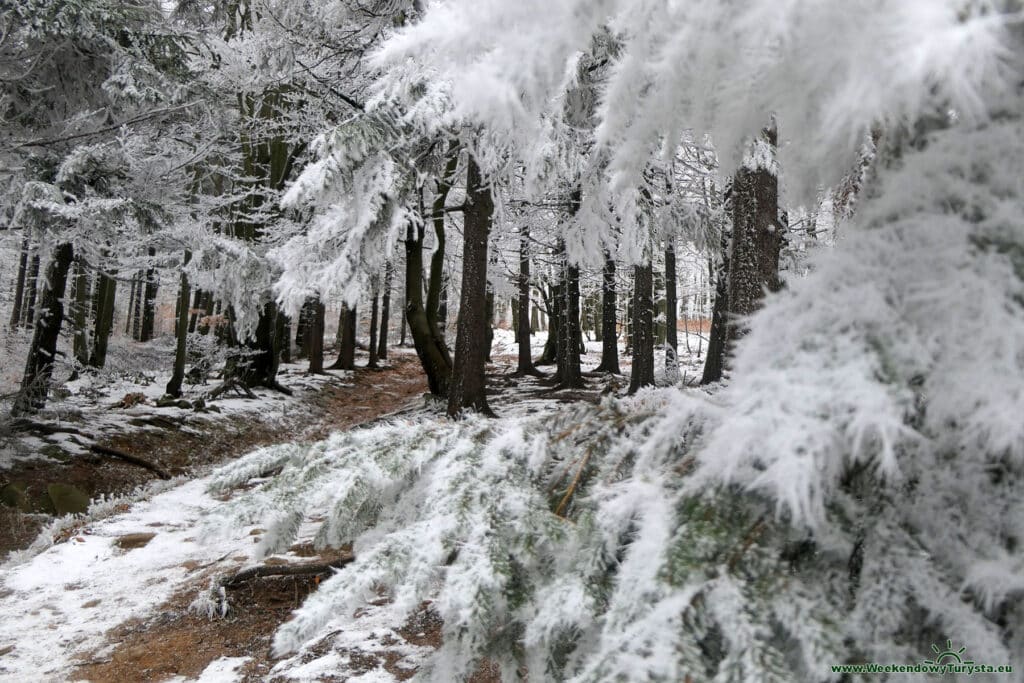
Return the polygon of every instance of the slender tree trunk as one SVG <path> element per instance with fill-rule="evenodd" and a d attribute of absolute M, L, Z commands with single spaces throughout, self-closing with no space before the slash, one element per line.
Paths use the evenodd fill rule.
<path fill-rule="evenodd" d="M 709 263 L 709 272 L 715 274 L 715 291 L 709 340 L 701 382 L 704 386 L 721 380 L 724 372 L 728 325 L 728 279 L 729 263 L 728 254 L 725 248 L 728 238 L 723 232 L 723 250 L 717 270 Z"/>
<path fill-rule="evenodd" d="M 40 303 L 40 314 L 29 351 L 21 386 L 12 408 L 12 415 L 17 416 L 35 412 L 45 406 L 61 327 L 64 315 L 64 294 L 73 257 L 72 244 L 66 243 L 56 247 L 48 267 Z"/>
<path fill-rule="evenodd" d="M 204 294 L 202 290 L 197 288 L 194 295 L 192 309 L 189 313 L 188 332 L 191 333 L 195 332 L 197 327 L 197 322 L 200 316 L 200 309 L 204 299 Z"/>
<path fill-rule="evenodd" d="M 386 264 L 382 298 L 381 315 L 377 352 L 379 360 L 386 360 L 388 356 L 388 337 L 390 317 L 390 305 L 393 271 L 391 261 Z"/>
<path fill-rule="evenodd" d="M 368 350 L 369 356 L 367 364 L 367 368 L 378 368 L 377 330 L 379 311 L 379 300 L 378 293 L 374 285 L 371 295 L 372 300 L 371 307 L 371 315 L 369 325 L 369 339 Z"/>
<path fill-rule="evenodd" d="M 568 263 L 563 248 L 561 255 L 562 284 L 560 288 L 563 296 L 563 305 L 559 328 L 557 351 L 557 370 L 555 379 L 560 389 L 576 389 L 583 386 L 580 359 L 581 343 L 579 297 L 579 268 Z"/>
<path fill-rule="evenodd" d="M 617 374 L 621 374 L 618 353 L 616 270 L 616 262 L 610 253 L 606 252 L 605 257 L 605 262 L 602 274 L 602 309 L 601 313 L 602 339 L 602 359 L 596 371 Z"/>
<path fill-rule="evenodd" d="M 18 328 L 21 324 L 22 312 L 25 294 L 29 252 L 29 242 L 26 236 L 22 242 L 17 273 L 13 305 L 9 326 L 13 330 Z"/>
<path fill-rule="evenodd" d="M 550 287 L 549 294 L 545 299 L 548 310 L 548 335 L 541 356 L 537 361 L 537 365 L 548 365 L 557 363 L 558 356 L 562 333 L 562 327 L 561 322 L 564 303 L 564 296 L 561 282 Z"/>
<path fill-rule="evenodd" d="M 36 302 L 38 286 L 38 278 L 40 267 L 40 257 L 37 253 L 31 257 L 27 281 L 27 299 L 24 308 L 23 326 L 30 328 L 34 326 L 36 314 Z"/>
<path fill-rule="evenodd" d="M 647 264 L 634 266 L 633 333 L 633 352 L 631 377 L 629 393 L 633 394 L 641 388 L 654 384 L 653 283 L 653 268 L 649 261 Z"/>
<path fill-rule="evenodd" d="M 73 318 L 73 353 L 76 360 L 82 367 L 88 365 L 89 355 L 89 346 L 88 325 L 90 282 L 85 263 L 79 256 L 75 262 L 74 297 L 74 304 L 72 312 Z"/>
<path fill-rule="evenodd" d="M 427 378 L 430 391 L 435 397 L 448 398 L 452 366 L 451 357 L 443 338 L 428 316 L 423 297 L 423 229 L 410 224 L 407 229 L 407 237 L 405 242 L 406 254 L 405 316 L 413 343 Z"/>
<path fill-rule="evenodd" d="M 486 186 L 475 159 L 469 154 L 467 165 L 467 203 L 464 215 L 464 238 L 462 284 L 452 378 L 449 390 L 448 415 L 454 417 L 460 414 L 467 408 L 486 414 L 491 414 L 486 398 L 485 366 L 487 354 L 485 343 L 487 331 L 486 298 L 488 255 L 488 243 L 494 206 L 490 188 Z"/>
<path fill-rule="evenodd" d="M 167 395 L 177 398 L 181 396 L 181 386 L 184 379 L 187 349 L 187 336 L 194 328 L 189 319 L 189 285 L 185 268 L 191 260 L 191 251 L 185 251 L 181 269 L 177 309 L 176 330 L 176 349 L 172 375 L 165 389 Z M 195 296 L 199 297 L 199 291 Z"/>
<path fill-rule="evenodd" d="M 309 363 L 308 370 L 309 374 L 322 374 L 324 370 L 323 354 L 324 348 L 325 304 L 317 297 L 312 304 L 308 331 L 307 329 Z"/>
<path fill-rule="evenodd" d="M 356 330 L 358 319 L 356 306 L 350 307 L 343 305 L 339 323 L 341 332 L 340 333 L 339 356 L 330 369 L 355 370 Z"/>
<path fill-rule="evenodd" d="M 678 367 L 678 346 L 677 313 L 678 308 L 677 293 L 677 275 L 675 246 L 671 240 L 666 244 L 665 257 L 665 293 L 666 367 Z"/>
<path fill-rule="evenodd" d="M 518 366 L 515 375 L 520 376 L 530 375 L 535 376 L 541 376 L 540 372 L 535 368 L 532 357 L 531 344 L 531 312 L 535 318 L 537 312 L 531 311 L 530 302 L 530 253 L 529 224 L 524 221 L 520 229 L 519 274 L 518 281 L 518 302 L 516 320 L 516 336 L 518 344 Z"/>
<path fill-rule="evenodd" d="M 399 347 L 406 347 L 406 340 L 407 326 L 406 317 L 403 313 L 400 317 L 400 336 Z M 404 300 L 403 301 L 402 311 L 404 311 L 406 307 Z"/>
<path fill-rule="evenodd" d="M 260 313 L 254 335 L 250 338 L 245 339 L 241 346 L 243 353 L 228 359 L 226 377 L 235 377 L 250 388 L 260 386 L 276 390 L 286 394 L 291 394 L 291 390 L 281 385 L 276 378 L 280 360 L 280 349 L 277 345 L 277 326 L 278 306 L 272 301 L 267 301 Z"/>
<path fill-rule="evenodd" d="M 139 341 L 141 338 L 142 294 L 141 273 L 137 273 L 132 279 L 126 318 L 126 335 L 131 335 L 132 340 Z"/>
<path fill-rule="evenodd" d="M 446 345 L 444 334 L 447 316 L 447 284 L 444 272 L 444 263 L 446 243 L 445 215 L 444 211 L 447 199 L 453 184 L 458 165 L 459 145 L 453 141 L 448 147 L 446 164 L 437 185 L 437 190 L 432 206 L 432 224 L 434 228 L 436 245 L 431 260 L 426 303 L 426 314 L 431 327 L 439 337 L 439 343 Z"/>
<path fill-rule="evenodd" d="M 308 358 L 310 351 L 309 345 L 310 337 L 308 333 L 310 328 L 313 299 L 308 297 L 300 308 L 298 322 L 296 329 L 295 343 L 298 350 L 297 356 L 299 359 Z"/>
<path fill-rule="evenodd" d="M 98 288 L 98 295 L 95 328 L 92 351 L 89 364 L 96 368 L 102 368 L 105 364 L 110 336 L 112 331 L 116 292 L 116 280 L 112 276 L 100 271 L 99 276 L 100 284 Z"/>
<path fill-rule="evenodd" d="M 154 338 L 156 299 L 158 291 L 158 283 L 157 272 L 151 263 L 146 271 L 145 284 L 143 292 L 143 301 L 141 327 L 139 341 L 147 342 Z M 150 247 L 148 252 L 151 260 L 156 256 L 155 248 Z"/>

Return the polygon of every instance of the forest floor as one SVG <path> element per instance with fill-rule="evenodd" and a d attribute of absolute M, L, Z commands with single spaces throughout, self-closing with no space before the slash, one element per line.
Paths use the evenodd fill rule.
<path fill-rule="evenodd" d="M 284 368 L 282 382 L 296 390 L 292 398 L 261 391 L 259 399 L 232 398 L 219 402 L 223 410 L 212 414 L 152 406 L 152 401 L 118 408 L 121 386 L 110 388 L 98 408 L 75 415 L 73 425 L 85 425 L 103 444 L 150 461 L 176 476 L 168 481 L 153 481 L 152 471 L 87 452 L 63 459 L 14 458 L 3 475 L 36 496 L 54 478 L 88 489 L 90 494 L 126 494 L 105 504 L 94 502 L 85 515 L 62 518 L 46 526 L 28 549 L 15 552 L 0 569 L 0 680 L 183 681 L 329 680 L 383 683 L 406 680 L 441 642 L 441 622 L 427 604 L 401 627 L 381 621 L 372 604 L 361 615 L 362 629 L 332 634 L 322 646 L 283 661 L 271 659 L 269 645 L 275 631 L 332 570 L 328 566 L 347 560 L 347 548 L 317 552 L 310 543 L 317 519 L 310 519 L 289 551 L 259 559 L 255 550 L 265 531 L 257 527 L 231 528 L 212 543 L 201 527 L 205 516 L 225 500 L 206 491 L 212 466 L 264 445 L 316 441 L 331 432 L 387 417 L 399 420 L 440 409 L 422 397 L 426 388 L 416 355 L 408 349 L 395 349 L 386 369 L 307 377 L 299 365 Z M 554 393 L 542 379 L 510 380 L 514 357 L 510 335 L 499 330 L 489 371 L 493 407 L 500 412 L 514 404 L 532 413 L 550 401 L 598 401 L 603 393 L 623 391 L 625 377 L 589 377 L 586 390 Z M 44 527 L 46 516 L 22 514 L 21 531 L 0 530 L 6 549 L 25 548 L 34 533 L 26 520 Z M 252 578 L 219 588 L 224 580 L 257 565 L 301 574 Z M 473 679 L 478 683 L 498 681 L 498 673 L 484 664 Z M 37 447 L 75 446 L 69 436 L 51 436 Z M 693 378 L 697 361 L 680 369 Z M 597 361 L 598 353 L 589 353 L 587 366 Z"/>

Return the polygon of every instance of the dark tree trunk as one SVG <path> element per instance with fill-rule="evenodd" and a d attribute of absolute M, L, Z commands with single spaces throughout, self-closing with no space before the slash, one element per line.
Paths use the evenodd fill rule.
<path fill-rule="evenodd" d="M 339 354 L 336 361 L 330 369 L 355 370 L 356 330 L 358 319 L 356 306 L 350 307 L 343 305 L 341 314 Z"/>
<path fill-rule="evenodd" d="M 485 297 L 485 307 L 487 322 L 485 337 L 485 345 L 486 353 L 485 362 L 488 363 L 492 362 L 491 354 L 493 346 L 493 338 L 494 320 L 496 312 L 495 305 L 495 299 L 493 290 L 488 283 L 488 286 Z"/>
<path fill-rule="evenodd" d="M 278 307 L 272 300 L 263 305 L 258 319 L 256 329 L 252 337 L 245 339 L 241 345 L 244 355 L 237 355 L 229 359 L 227 370 L 225 374 L 226 378 L 234 377 L 250 388 L 261 386 L 276 390 L 291 395 L 290 390 L 280 384 L 276 377 L 280 361 L 280 350 L 277 346 L 277 325 Z"/>
<path fill-rule="evenodd" d="M 778 219 L 778 181 L 773 169 L 741 167 L 736 173 L 732 190 L 733 225 L 728 283 L 728 300 L 731 323 L 727 337 L 729 345 L 743 334 L 742 320 L 759 308 L 766 290 L 776 291 L 779 287 L 779 258 L 785 230 Z M 763 130 L 761 144 L 768 144 L 774 152 L 776 132 L 773 126 Z"/>
<path fill-rule="evenodd" d="M 393 270 L 390 261 L 386 264 L 381 309 L 381 314 L 377 352 L 379 360 L 386 360 L 388 355 L 387 351 L 390 316 L 390 305 Z"/>
<path fill-rule="evenodd" d="M 541 356 L 537 361 L 537 365 L 548 365 L 557 363 L 560 341 L 561 343 L 562 327 L 561 323 L 564 300 L 562 283 L 551 285 L 549 294 L 545 299 L 548 311 L 548 335 Z"/>
<path fill-rule="evenodd" d="M 138 341 L 147 342 L 153 338 L 155 323 L 155 316 L 156 300 L 158 289 L 158 280 L 152 262 L 146 272 L 145 284 L 143 292 L 143 301 L 140 336 Z M 151 260 L 155 257 L 155 249 L 151 247 L 148 252 Z"/>
<path fill-rule="evenodd" d="M 555 380 L 559 388 L 568 389 L 577 389 L 584 385 L 581 371 L 580 360 L 581 342 L 579 296 L 579 268 L 568 263 L 563 248 L 561 256 L 562 283 L 560 288 L 563 296 L 562 315 L 560 315 L 557 350 L 557 369 Z"/>
<path fill-rule="evenodd" d="M 525 220 L 520 230 L 518 293 L 516 321 L 516 336 L 518 344 L 518 366 L 515 375 L 520 376 L 530 375 L 539 377 L 541 373 L 535 368 L 532 357 L 531 344 L 530 271 L 530 253 L 529 226 Z"/>
<path fill-rule="evenodd" d="M 602 274 L 602 310 L 601 314 L 602 340 L 602 360 L 596 371 L 618 374 L 622 374 L 619 366 L 618 347 L 616 274 L 616 263 L 610 253 L 606 253 L 604 266 Z"/>
<path fill-rule="evenodd" d="M 652 386 L 654 382 L 653 277 L 653 269 L 651 263 L 634 266 L 634 297 L 632 306 L 633 318 L 633 353 L 631 378 L 629 391 L 631 395 L 644 386 Z"/>
<path fill-rule="evenodd" d="M 9 325 L 12 330 L 18 328 L 21 324 L 22 311 L 24 301 L 26 284 L 29 252 L 29 242 L 27 236 L 22 242 L 16 279 L 14 298 L 12 312 Z"/>
<path fill-rule="evenodd" d="M 194 295 L 192 309 L 189 313 L 188 332 L 191 333 L 195 332 L 197 327 L 197 322 L 200 316 L 200 308 L 204 300 L 204 294 L 202 290 L 197 288 Z"/>
<path fill-rule="evenodd" d="M 38 278 L 40 266 L 40 256 L 36 254 L 31 257 L 27 280 L 27 289 L 26 302 L 24 307 L 23 322 L 23 326 L 31 328 L 35 324 L 36 310 L 36 303 L 38 284 Z"/>
<path fill-rule="evenodd" d="M 72 313 L 73 319 L 73 353 L 76 360 L 82 366 L 88 365 L 89 355 L 88 319 L 90 307 L 89 299 L 90 285 L 88 273 L 84 262 L 80 257 L 75 260 L 75 273 L 73 297 L 74 301 Z"/>
<path fill-rule="evenodd" d="M 193 330 L 193 326 L 189 321 L 189 284 L 185 269 L 191 259 L 191 252 L 185 250 L 180 277 L 175 334 L 176 334 L 176 346 L 174 363 L 172 375 L 165 390 L 168 395 L 177 398 L 181 396 L 181 386 L 184 379 L 187 349 L 187 334 Z M 198 299 L 199 292 L 196 295 Z"/>
<path fill-rule="evenodd" d="M 17 416 L 35 412 L 45 406 L 61 327 L 64 315 L 64 294 L 73 257 L 72 244 L 65 243 L 57 246 L 48 267 L 40 303 L 40 314 L 29 351 L 21 386 L 12 408 L 12 415 Z"/>
<path fill-rule="evenodd" d="M 310 351 L 309 345 L 310 337 L 308 333 L 310 328 L 312 313 L 312 307 L 315 301 L 311 298 L 307 298 L 300 309 L 296 332 L 295 343 L 298 350 L 297 356 L 299 359 L 308 358 Z"/>
<path fill-rule="evenodd" d="M 446 243 L 445 215 L 444 211 L 447 199 L 453 184 L 458 165 L 459 145 L 453 141 L 448 147 L 446 164 L 437 185 L 437 190 L 432 206 L 431 222 L 434 227 L 436 246 L 431 258 L 430 272 L 427 290 L 426 311 L 427 317 L 432 329 L 438 334 L 441 344 L 446 346 L 445 331 L 447 320 L 447 279 L 444 273 L 444 263 Z"/>
<path fill-rule="evenodd" d="M 677 318 L 677 273 L 675 247 L 670 240 L 665 249 L 665 293 L 666 367 L 677 366 L 678 341 Z"/>
<path fill-rule="evenodd" d="M 101 369 L 105 364 L 110 336 L 112 331 L 116 292 L 116 280 L 111 276 L 100 270 L 97 301 L 96 306 L 96 317 L 93 347 L 89 362 L 90 366 Z"/>
<path fill-rule="evenodd" d="M 404 314 L 400 316 L 400 337 L 399 346 L 404 347 L 406 346 L 406 340 L 407 326 L 406 317 Z M 403 302 L 403 312 L 406 307 Z"/>
<path fill-rule="evenodd" d="M 322 374 L 324 370 L 323 354 L 324 346 L 325 306 L 318 297 L 312 302 L 309 320 L 309 326 L 307 330 L 309 363 L 308 370 L 309 374 Z M 276 329 L 275 336 L 280 338 Z"/>
<path fill-rule="evenodd" d="M 491 414 L 486 398 L 485 366 L 487 354 L 485 343 L 489 323 L 486 313 L 486 296 L 489 235 L 494 207 L 490 188 L 485 185 L 475 159 L 469 154 L 467 165 L 466 195 L 467 199 L 464 217 L 464 238 L 462 284 L 452 378 L 449 390 L 448 415 L 454 417 L 460 414 L 467 408 L 486 414 Z"/>
<path fill-rule="evenodd" d="M 125 335 L 130 335 L 133 340 L 139 341 L 141 336 L 142 289 L 140 273 L 132 277 L 129 295 L 129 304 L 126 313 Z"/>
<path fill-rule="evenodd" d="M 369 356 L 367 364 L 367 368 L 378 368 L 377 330 L 379 311 L 378 294 L 375 286 L 371 294 L 372 301 L 371 306 L 371 315 L 369 325 L 369 337 L 368 352 Z"/>
<path fill-rule="evenodd" d="M 709 272 L 715 274 L 715 297 L 712 310 L 712 318 L 708 344 L 701 384 L 710 384 L 721 380 L 724 372 L 728 325 L 728 279 L 729 261 L 727 252 L 724 248 L 728 240 L 727 236 L 723 234 L 723 249 L 720 262 L 717 269 L 709 267 Z"/>
<path fill-rule="evenodd" d="M 275 344 L 279 350 L 278 355 L 280 363 L 291 363 L 291 331 L 290 318 L 279 310 L 276 320 L 275 339 Z"/>

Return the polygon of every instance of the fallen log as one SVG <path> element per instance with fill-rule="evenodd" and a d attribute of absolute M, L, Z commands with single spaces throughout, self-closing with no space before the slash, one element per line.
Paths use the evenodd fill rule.
<path fill-rule="evenodd" d="M 143 458 L 126 453 L 122 451 L 98 444 L 94 443 L 89 445 L 89 450 L 94 453 L 119 459 L 131 464 L 144 468 L 154 473 L 160 478 L 166 480 L 171 479 L 171 475 L 165 470 L 158 465 Z"/>
<path fill-rule="evenodd" d="M 225 588 L 234 587 L 251 580 L 258 578 L 319 575 L 328 573 L 341 568 L 353 562 L 355 558 L 351 553 L 326 563 L 311 563 L 272 565 L 260 565 L 246 569 L 232 576 L 222 578 L 218 583 Z"/>

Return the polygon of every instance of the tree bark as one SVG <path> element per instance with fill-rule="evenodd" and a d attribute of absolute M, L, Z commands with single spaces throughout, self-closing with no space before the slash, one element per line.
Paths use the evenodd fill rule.
<path fill-rule="evenodd" d="M 458 416 L 467 408 L 486 414 L 492 414 L 486 400 L 485 366 L 487 354 L 485 343 L 487 332 L 486 297 L 489 236 L 494 207 L 490 188 L 484 185 L 484 180 L 475 159 L 469 154 L 467 165 L 467 199 L 464 217 L 464 238 L 462 284 L 452 378 L 449 390 L 448 415 L 452 417 Z"/>
<path fill-rule="evenodd" d="M 723 250 L 717 270 L 709 266 L 709 272 L 715 273 L 715 297 L 713 305 L 711 326 L 703 373 L 701 381 L 702 385 L 713 383 L 721 380 L 725 367 L 725 357 L 727 341 L 729 304 L 728 303 L 728 282 L 729 260 L 725 246 L 728 242 L 727 232 L 722 234 Z"/>
<path fill-rule="evenodd" d="M 678 367 L 677 355 L 678 351 L 677 316 L 678 303 L 677 296 L 677 273 L 675 247 L 673 241 L 669 240 L 666 246 L 665 255 L 665 321 L 666 367 Z"/>
<path fill-rule="evenodd" d="M 357 313 L 357 306 L 349 307 L 343 304 L 340 324 L 341 328 L 338 358 L 330 369 L 355 370 L 356 330 L 358 320 Z"/>
<path fill-rule="evenodd" d="M 76 360 L 82 366 L 88 365 L 89 355 L 88 316 L 90 308 L 89 298 L 90 288 L 90 281 L 84 261 L 79 256 L 75 261 L 75 267 L 73 318 L 73 353 Z"/>
<path fill-rule="evenodd" d="M 525 220 L 520 229 L 520 239 L 517 313 L 516 318 L 516 336 L 518 344 L 518 366 L 515 375 L 520 376 L 530 375 L 535 376 L 542 376 L 533 364 L 531 344 L 530 269 L 530 256 L 529 225 Z"/>
<path fill-rule="evenodd" d="M 773 168 L 743 166 L 736 171 L 732 191 L 733 225 L 728 283 L 728 301 L 731 320 L 727 338 L 729 345 L 744 334 L 743 319 L 759 308 L 766 290 L 776 291 L 779 287 L 779 258 L 785 231 L 778 218 L 778 180 Z M 769 146 L 773 156 L 777 135 L 773 124 L 764 130 L 757 144 Z"/>
<path fill-rule="evenodd" d="M 390 260 L 386 265 L 383 289 L 377 355 L 380 360 L 386 360 L 388 355 L 388 337 L 390 317 L 390 305 L 393 270 Z"/>
<path fill-rule="evenodd" d="M 142 305 L 141 278 L 138 273 L 132 277 L 128 300 L 129 304 L 126 311 L 125 335 L 130 335 L 133 340 L 138 341 L 141 335 L 141 313 Z"/>
<path fill-rule="evenodd" d="M 155 319 L 156 299 L 158 290 L 158 282 L 156 271 L 151 262 L 146 272 L 143 294 L 143 301 L 141 327 L 139 341 L 148 342 L 154 337 Z M 150 247 L 148 252 L 151 260 L 156 256 L 155 248 Z"/>
<path fill-rule="evenodd" d="M 308 373 L 313 374 L 322 374 L 324 370 L 323 353 L 324 347 L 325 306 L 320 298 L 316 298 L 312 304 L 307 332 L 308 340 L 308 356 L 309 360 Z M 281 338 L 280 334 L 275 331 L 275 337 Z"/>
<path fill-rule="evenodd" d="M 197 288 L 194 295 L 192 309 L 189 313 L 188 332 L 191 333 L 196 332 L 197 322 L 200 316 L 200 308 L 204 300 L 204 294 L 201 289 Z"/>
<path fill-rule="evenodd" d="M 630 394 L 637 392 L 640 388 L 654 385 L 653 274 L 652 264 L 648 262 L 647 264 L 634 266 L 634 297 L 632 306 L 633 320 L 633 353 L 631 379 L 629 389 Z"/>
<path fill-rule="evenodd" d="M 178 313 L 176 323 L 176 349 L 172 376 L 167 385 L 165 391 L 169 395 L 176 398 L 181 397 L 181 386 L 184 379 L 187 349 L 187 335 L 193 329 L 189 319 L 189 285 L 185 268 L 191 260 L 191 251 L 185 251 L 181 269 L 178 300 Z"/>
<path fill-rule="evenodd" d="M 40 303 L 41 310 L 27 358 L 21 386 L 12 408 L 12 416 L 17 416 L 35 412 L 44 407 L 47 399 L 59 335 L 64 315 L 64 294 L 73 257 L 73 249 L 70 242 L 57 246 L 49 264 Z"/>
<path fill-rule="evenodd" d="M 116 280 L 111 276 L 100 270 L 98 278 L 99 282 L 97 295 L 95 328 L 92 351 L 89 362 L 90 366 L 101 369 L 105 364 L 110 336 L 112 331 L 116 291 Z"/>
<path fill-rule="evenodd" d="M 602 274 L 602 309 L 601 313 L 602 359 L 596 371 L 616 374 L 622 374 L 619 366 L 618 347 L 616 274 L 616 262 L 610 253 L 606 252 L 605 257 L 605 262 Z"/>
<path fill-rule="evenodd" d="M 371 306 L 371 315 L 369 325 L 369 339 L 368 352 L 369 356 L 367 364 L 367 368 L 378 368 L 377 330 L 379 311 L 379 301 L 376 286 L 373 286 L 371 294 L 372 301 Z"/>
<path fill-rule="evenodd" d="M 548 311 L 548 335 L 541 356 L 537 361 L 537 365 L 548 365 L 557 363 L 562 333 L 562 314 L 564 303 L 561 278 L 558 283 L 551 286 L 549 294 L 545 299 Z"/>
<path fill-rule="evenodd" d="M 22 242 L 17 273 L 13 305 L 9 326 L 13 330 L 18 328 L 21 324 L 22 311 L 24 301 L 26 284 L 29 252 L 29 242 L 26 236 Z"/>
<path fill-rule="evenodd" d="M 37 253 L 31 257 L 27 279 L 27 292 L 23 315 L 23 327 L 30 328 L 34 326 L 36 314 L 36 302 L 38 286 L 38 278 L 40 266 L 40 257 Z"/>
<path fill-rule="evenodd" d="M 557 350 L 557 370 L 555 378 L 558 388 L 565 389 L 576 389 L 584 386 L 580 363 L 580 344 L 579 267 L 568 263 L 563 247 L 561 251 L 561 290 L 563 299 L 562 312 L 559 323 Z"/>

